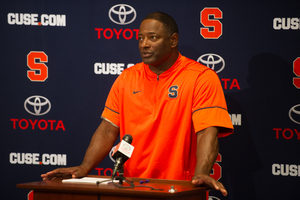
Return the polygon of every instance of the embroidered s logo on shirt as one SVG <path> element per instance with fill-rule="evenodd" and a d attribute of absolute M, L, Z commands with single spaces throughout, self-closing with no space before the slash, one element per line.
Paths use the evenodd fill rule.
<path fill-rule="evenodd" d="M 180 88 L 176 85 L 169 87 L 168 92 L 169 92 L 168 95 L 169 98 L 174 99 L 178 97 L 178 88 Z"/>

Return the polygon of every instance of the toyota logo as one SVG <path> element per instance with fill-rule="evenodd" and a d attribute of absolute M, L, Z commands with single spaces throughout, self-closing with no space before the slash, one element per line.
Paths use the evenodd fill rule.
<path fill-rule="evenodd" d="M 220 56 L 216 54 L 208 53 L 203 55 L 198 58 L 197 62 L 201 63 L 205 65 L 213 70 L 217 73 L 221 72 L 224 68 L 225 67 L 225 63 L 224 59 Z M 220 70 L 216 70 L 215 67 L 218 67 L 219 69 Z"/>
<path fill-rule="evenodd" d="M 35 95 L 26 99 L 24 103 L 24 107 L 27 112 L 33 115 L 39 116 L 47 114 L 50 110 L 51 109 L 51 105 L 50 101 L 46 98 L 42 96 L 36 95 Z"/>
<path fill-rule="evenodd" d="M 295 123 L 300 124 L 300 104 L 293 106 L 289 111 L 289 118 Z"/>
<path fill-rule="evenodd" d="M 136 15 L 137 15 L 135 10 L 132 6 L 124 4 L 118 4 L 110 8 L 109 13 L 110 14 L 108 14 L 111 21 L 117 24 L 122 25 L 126 25 L 131 23 L 136 19 Z"/>

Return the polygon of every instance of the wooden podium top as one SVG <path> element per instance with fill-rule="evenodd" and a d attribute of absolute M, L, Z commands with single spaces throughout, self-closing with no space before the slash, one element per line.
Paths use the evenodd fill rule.
<path fill-rule="evenodd" d="M 150 181 L 147 183 L 140 184 L 139 180 L 146 180 L 141 178 L 126 178 L 129 180 L 133 181 L 135 186 L 143 185 L 144 186 L 150 186 L 157 189 L 163 189 L 161 190 L 152 190 L 149 188 L 144 187 L 124 188 L 120 188 L 116 186 L 111 183 L 107 184 L 100 184 L 100 185 L 88 183 L 63 183 L 61 178 L 55 178 L 57 179 L 46 181 L 41 181 L 18 184 L 17 183 L 17 187 L 26 189 L 33 190 L 35 194 L 44 194 L 48 197 L 54 194 L 58 195 L 61 194 L 69 194 L 74 196 L 79 195 L 98 195 L 97 199 L 99 199 L 105 196 L 116 197 L 127 197 L 130 199 L 141 199 L 141 197 L 146 197 L 149 199 L 172 199 L 172 197 L 176 197 L 176 199 L 194 199 L 191 197 L 197 197 L 197 199 L 205 199 L 206 195 L 207 187 L 199 187 L 195 186 L 189 181 L 162 180 L 160 179 L 146 179 Z M 174 186 L 175 192 L 173 193 L 169 192 L 172 186 Z M 104 176 L 90 176 L 88 177 L 111 178 Z M 123 186 L 129 186 L 129 184 L 124 181 Z M 35 195 L 35 200 L 38 199 Z M 57 196 L 54 198 L 59 199 Z M 112 197 L 107 199 L 113 199 Z"/>

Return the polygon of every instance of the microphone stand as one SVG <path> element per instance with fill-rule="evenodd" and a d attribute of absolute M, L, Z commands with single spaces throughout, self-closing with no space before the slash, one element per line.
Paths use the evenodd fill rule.
<path fill-rule="evenodd" d="M 115 180 L 119 180 L 119 184 L 121 185 L 123 184 L 123 180 L 124 181 L 131 185 L 132 186 L 134 186 L 133 182 L 129 180 L 124 177 L 124 170 L 123 165 L 120 165 L 118 170 L 117 170 L 119 174 L 115 179 Z"/>

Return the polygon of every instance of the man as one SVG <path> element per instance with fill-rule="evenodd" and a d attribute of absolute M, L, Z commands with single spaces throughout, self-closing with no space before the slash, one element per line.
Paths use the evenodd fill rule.
<path fill-rule="evenodd" d="M 177 25 L 173 18 L 163 12 L 150 13 L 142 22 L 139 31 L 139 49 L 143 62 L 123 71 L 114 83 L 108 96 L 102 116 L 103 120 L 93 136 L 81 166 L 57 169 L 42 175 L 45 181 L 57 176 L 77 178 L 85 176 L 101 162 L 109 152 L 118 136 L 122 138 L 126 133 L 134 136 L 132 145 L 136 148 L 132 156 L 124 165 L 124 175 L 128 177 L 136 177 L 181 180 L 192 180 L 192 184 L 199 185 L 204 184 L 221 191 L 223 195 L 227 195 L 227 191 L 222 184 L 209 176 L 213 165 L 218 153 L 218 137 L 233 133 L 233 127 L 229 117 L 223 91 L 218 77 L 213 70 L 183 56 L 178 51 L 178 42 L 179 38 Z"/>

